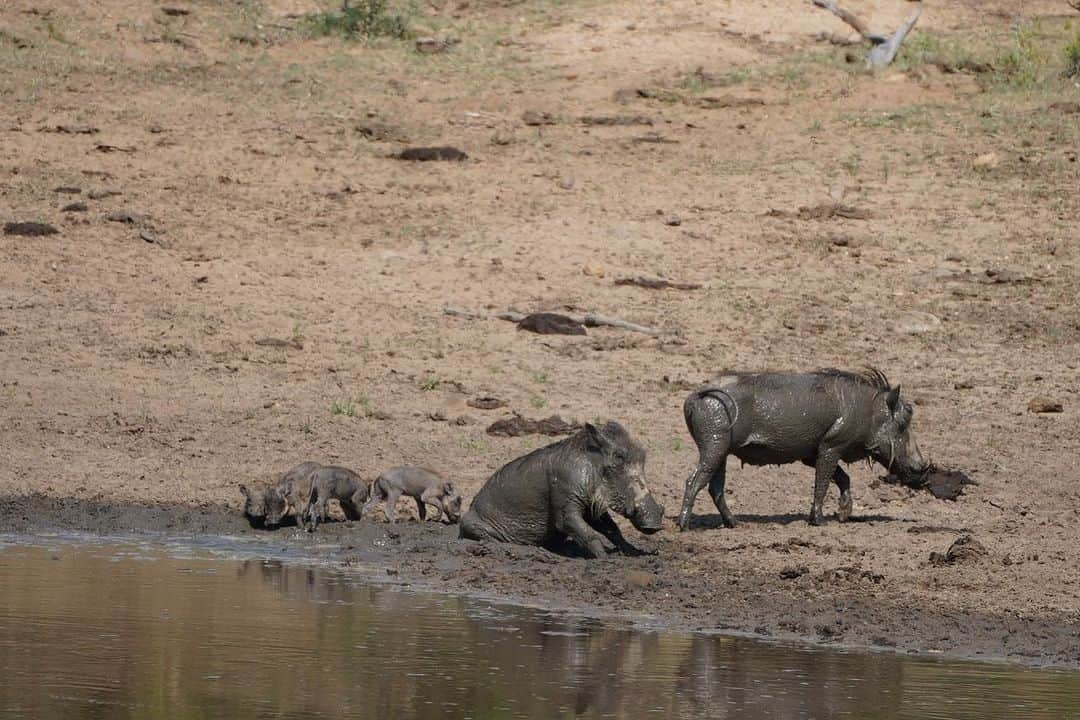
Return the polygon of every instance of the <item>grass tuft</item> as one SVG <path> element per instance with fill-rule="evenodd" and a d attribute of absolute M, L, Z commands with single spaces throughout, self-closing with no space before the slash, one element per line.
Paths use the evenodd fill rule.
<path fill-rule="evenodd" d="M 307 15 L 306 19 L 309 31 L 313 36 L 319 37 L 337 35 L 349 40 L 387 38 L 402 40 L 411 38 L 413 34 L 409 27 L 409 21 L 406 15 L 392 11 L 387 0 L 345 0 L 338 11 L 328 10 Z"/>

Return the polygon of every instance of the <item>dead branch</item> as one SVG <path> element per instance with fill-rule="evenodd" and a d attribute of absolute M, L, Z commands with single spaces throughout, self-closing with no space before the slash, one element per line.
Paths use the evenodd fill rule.
<path fill-rule="evenodd" d="M 867 56 L 867 66 L 872 67 L 882 67 L 891 63 L 895 58 L 902 43 L 920 17 L 921 9 L 916 9 L 899 28 L 891 36 L 871 31 L 866 23 L 853 13 L 838 6 L 835 0 L 810 0 L 814 6 L 827 10 L 835 15 L 859 33 L 872 46 Z"/>
<path fill-rule="evenodd" d="M 443 308 L 444 314 L 451 316 L 469 319 L 498 319 L 505 320 L 517 323 L 526 317 L 524 314 L 511 311 L 503 311 L 492 313 L 473 311 L 447 306 Z"/>
<path fill-rule="evenodd" d="M 663 278 L 652 278 L 641 276 L 629 277 L 619 278 L 614 281 L 615 285 L 620 286 L 631 285 L 651 289 L 661 290 L 663 289 L 696 290 L 702 287 L 700 283 L 682 282 L 671 281 Z"/>
<path fill-rule="evenodd" d="M 620 318 L 592 313 L 588 313 L 582 316 L 576 317 L 570 316 L 573 320 L 587 327 L 596 327 L 605 326 L 648 335 L 655 337 L 673 334 L 671 331 L 645 326 L 627 321 Z M 490 313 L 474 311 L 448 306 L 444 306 L 443 311 L 445 315 L 470 319 L 499 319 L 518 323 L 527 316 L 513 311 L 502 311 Z"/>
<path fill-rule="evenodd" d="M 835 0 L 811 0 L 815 6 L 828 10 L 854 29 L 866 40 L 874 45 L 886 42 L 887 38 L 885 36 L 872 32 L 864 21 L 849 11 L 841 8 L 836 4 Z"/>
<path fill-rule="evenodd" d="M 919 19 L 922 9 L 916 9 L 896 32 L 884 43 L 873 46 L 867 58 L 868 65 L 875 67 L 882 67 L 892 63 L 899 51 L 901 44 Z"/>

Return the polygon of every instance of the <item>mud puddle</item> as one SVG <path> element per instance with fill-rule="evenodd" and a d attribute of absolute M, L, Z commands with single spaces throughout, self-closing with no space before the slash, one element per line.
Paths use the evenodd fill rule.
<path fill-rule="evenodd" d="M 831 650 L 689 633 L 654 631 L 469 598 L 416 592 L 379 584 L 330 566 L 300 565 L 287 549 L 267 560 L 265 543 L 215 538 L 190 546 L 106 539 L 74 544 L 78 536 L 0 536 L 0 677 L 0 716 L 50 718 L 179 717 L 298 718 L 329 716 L 427 718 L 669 717 L 674 718 L 737 716 L 741 718 L 871 716 L 882 718 L 1061 718 L 1080 713 L 1080 673 Z"/>

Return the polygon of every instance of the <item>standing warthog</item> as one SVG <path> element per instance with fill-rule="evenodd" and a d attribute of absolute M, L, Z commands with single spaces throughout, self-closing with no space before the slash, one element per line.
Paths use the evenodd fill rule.
<path fill-rule="evenodd" d="M 618 551 L 632 554 L 638 551 L 625 540 L 609 513 L 610 509 L 628 518 L 638 530 L 651 535 L 662 527 L 663 510 L 646 487 L 644 470 L 645 452 L 618 423 L 609 422 L 601 429 L 589 424 L 573 436 L 534 451 L 505 465 L 489 478 L 476 496 L 460 524 L 460 537 L 469 539 L 497 541 L 530 545 L 552 545 L 571 538 L 592 558 L 605 555 L 604 537 L 610 540 Z"/>
<path fill-rule="evenodd" d="M 361 508 L 368 498 L 369 488 L 359 475 L 350 469 L 338 466 L 320 466 L 312 470 L 306 479 L 309 489 L 309 494 L 303 506 L 296 508 L 296 517 L 308 532 L 313 532 L 320 522 L 325 522 L 328 516 L 328 504 L 331 499 L 337 500 L 342 511 L 348 520 L 359 520 L 361 516 Z"/>
<path fill-rule="evenodd" d="M 436 521 L 441 521 L 445 517 L 449 524 L 457 523 L 461 514 L 462 499 L 452 482 L 444 480 L 440 475 L 427 468 L 406 466 L 398 466 L 381 473 L 371 486 L 369 499 L 362 508 L 361 515 L 366 514 L 368 510 L 380 501 L 385 501 L 384 514 L 389 523 L 395 523 L 395 510 L 398 499 L 403 495 L 415 499 L 420 520 L 425 520 L 427 515 L 427 506 L 430 505 L 436 512 Z"/>
<path fill-rule="evenodd" d="M 276 528 L 292 509 L 295 515 L 297 508 L 306 505 L 310 487 L 307 478 L 314 469 L 320 467 L 319 463 L 309 461 L 299 464 L 282 474 L 276 485 L 252 491 L 242 484 L 239 488 L 245 499 L 244 513 L 253 527 Z M 300 519 L 298 514 L 297 521 L 300 525 Z"/>
<path fill-rule="evenodd" d="M 687 482 L 678 524 L 683 531 L 688 528 L 693 500 L 706 484 L 725 526 L 734 527 L 736 523 L 724 497 L 726 460 L 729 453 L 752 465 L 785 464 L 799 461 L 815 468 L 815 483 L 809 523 L 822 524 L 822 506 L 831 480 L 840 490 L 839 520 L 848 520 L 852 507 L 849 475 L 838 465 L 871 458 L 902 477 L 923 474 L 929 467 L 910 432 L 913 408 L 901 399 L 899 386 L 892 387 L 883 373 L 873 368 L 859 373 L 828 369 L 804 374 L 759 373 L 724 373 L 713 383 L 690 394 L 683 405 L 686 424 L 699 449 L 699 463 Z"/>

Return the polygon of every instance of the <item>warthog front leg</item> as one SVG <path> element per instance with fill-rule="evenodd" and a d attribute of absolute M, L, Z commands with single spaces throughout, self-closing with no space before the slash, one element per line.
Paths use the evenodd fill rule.
<path fill-rule="evenodd" d="M 441 500 L 437 493 L 429 489 L 424 491 L 418 501 L 418 503 L 430 505 L 435 513 L 434 522 L 441 522 L 443 518 L 443 509 Z"/>
<path fill-rule="evenodd" d="M 564 509 L 556 519 L 555 525 L 558 530 L 568 536 L 584 549 L 588 557 L 597 558 L 606 556 L 606 551 L 602 540 L 603 536 L 592 527 L 588 523 L 584 518 L 581 509 L 576 506 Z"/>
<path fill-rule="evenodd" d="M 840 522 L 845 522 L 850 518 L 853 506 L 853 502 L 850 487 L 850 478 L 844 469 L 837 465 L 833 475 L 833 481 L 836 485 L 840 493 L 839 504 L 837 513 L 837 517 Z"/>
<path fill-rule="evenodd" d="M 606 513 L 601 516 L 593 519 L 591 525 L 613 543 L 615 547 L 620 553 L 630 556 L 643 555 L 642 551 L 626 540 L 618 526 L 610 515 Z"/>
<path fill-rule="evenodd" d="M 840 455 L 834 448 L 820 450 L 815 463 L 815 478 L 813 500 L 809 518 L 810 525 L 823 525 L 823 506 L 829 484 L 833 479 L 839 463 Z"/>

